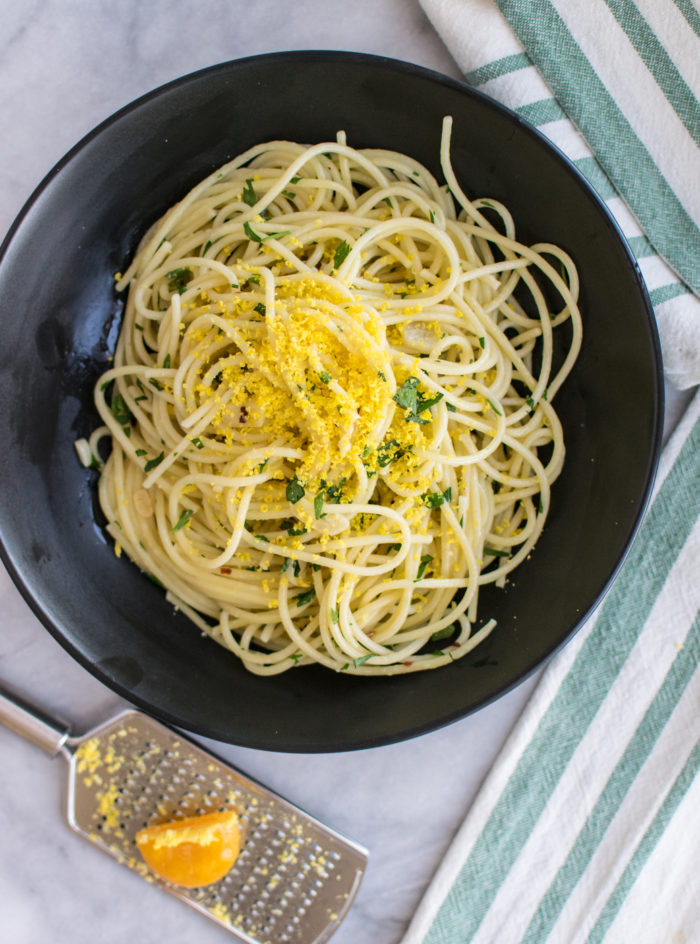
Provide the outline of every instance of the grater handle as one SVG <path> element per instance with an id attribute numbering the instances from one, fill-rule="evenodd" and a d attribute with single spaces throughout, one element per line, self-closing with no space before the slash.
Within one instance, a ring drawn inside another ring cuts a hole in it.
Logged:
<path id="1" fill-rule="evenodd" d="M 21 736 L 54 758 L 59 753 L 70 735 L 67 727 L 21 699 L 0 686 L 0 723 L 15 733 Z"/>

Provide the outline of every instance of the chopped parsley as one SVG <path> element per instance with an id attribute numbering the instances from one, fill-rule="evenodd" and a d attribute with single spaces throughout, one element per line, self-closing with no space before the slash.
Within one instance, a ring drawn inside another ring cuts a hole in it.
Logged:
<path id="1" fill-rule="evenodd" d="M 351 247 L 344 239 L 336 248 L 334 256 L 334 269 L 338 269 L 343 262 L 347 257 L 351 251 Z"/>
<path id="2" fill-rule="evenodd" d="M 457 408 L 452 403 L 448 402 L 447 401 L 446 406 L 447 410 L 454 413 L 457 412 Z"/>
<path id="3" fill-rule="evenodd" d="M 295 192 L 290 191 L 286 190 L 282 190 L 281 195 L 290 200 L 294 199 L 296 195 Z"/>
<path id="4" fill-rule="evenodd" d="M 164 457 L 164 451 L 160 451 L 162 452 L 156 457 L 147 461 L 144 467 L 144 471 L 147 473 L 156 467 L 163 461 Z"/>
<path id="5" fill-rule="evenodd" d="M 171 364 L 171 358 L 170 353 L 167 353 L 164 359 L 163 364 L 163 368 L 168 369 L 166 368 L 170 368 Z"/>
<path id="6" fill-rule="evenodd" d="M 482 349 L 486 348 L 485 347 L 485 338 L 484 336 L 480 336 L 479 339 L 479 343 Z"/>
<path id="7" fill-rule="evenodd" d="M 315 496 L 314 501 L 314 511 L 316 519 L 320 519 L 326 516 L 326 514 L 322 512 L 324 501 L 324 492 L 322 491 Z"/>
<path id="8" fill-rule="evenodd" d="M 399 442 L 395 440 L 391 440 L 380 445 L 377 450 L 377 461 L 380 468 L 384 468 L 392 462 L 400 458 L 405 454 L 405 450 L 401 448 Z"/>
<path id="9" fill-rule="evenodd" d="M 298 606 L 303 606 L 310 602 L 316 597 L 316 592 L 314 588 L 311 589 L 293 598 Z"/>
<path id="10" fill-rule="evenodd" d="M 441 507 L 446 502 L 451 502 L 452 492 L 451 487 L 447 487 L 449 488 L 442 492 L 424 493 L 421 497 L 426 507 L 433 509 Z"/>
<path id="11" fill-rule="evenodd" d="M 171 293 L 177 292 L 178 294 L 182 294 L 193 277 L 193 270 L 189 267 L 180 267 L 165 274 L 168 281 L 168 287 Z"/>
<path id="12" fill-rule="evenodd" d="M 183 528 L 187 523 L 190 519 L 194 513 L 192 509 L 184 509 L 181 514 L 177 522 L 171 531 L 175 532 Z"/>
<path id="13" fill-rule="evenodd" d="M 295 474 L 291 481 L 287 484 L 286 491 L 286 499 L 295 505 L 305 494 L 305 490 L 303 486 Z"/>
<path id="14" fill-rule="evenodd" d="M 146 450 L 144 449 L 136 449 L 135 454 L 138 456 L 143 456 L 147 454 Z"/>
<path id="15" fill-rule="evenodd" d="M 334 503 L 339 503 L 342 499 L 342 490 L 347 480 L 344 476 L 338 484 L 329 486 L 325 489 L 328 499 Z M 321 483 L 326 487 L 325 486 L 325 482 Z"/>
<path id="16" fill-rule="evenodd" d="M 243 202 L 252 207 L 257 201 L 257 197 L 253 185 L 253 178 L 247 178 L 242 193 Z"/>
<path id="17" fill-rule="evenodd" d="M 133 417 L 130 410 L 121 394 L 117 393 L 112 397 L 111 406 L 111 411 L 115 419 L 121 426 L 126 436 L 130 436 Z"/>
<path id="18" fill-rule="evenodd" d="M 355 668 L 360 666 L 372 658 L 373 654 L 371 652 L 370 654 L 363 656 L 353 660 L 353 664 Z"/>
<path id="19" fill-rule="evenodd" d="M 319 377 L 321 381 L 325 384 L 329 384 L 331 380 L 331 375 L 326 371 L 324 370 L 319 373 Z"/>
<path id="20" fill-rule="evenodd" d="M 331 609 L 330 614 L 332 623 L 337 624 L 339 620 L 339 613 L 337 608 L 333 609 Z"/>
<path id="21" fill-rule="evenodd" d="M 483 549 L 485 555 L 488 555 L 494 557 L 509 557 L 511 553 L 507 550 L 503 550 L 490 547 L 485 545 Z"/>
<path id="22" fill-rule="evenodd" d="M 428 554 L 429 555 L 423 555 L 420 559 L 420 564 L 414 582 L 420 581 L 424 575 L 425 571 L 427 567 L 433 560 L 433 556 Z"/>
<path id="23" fill-rule="evenodd" d="M 267 316 L 266 315 L 266 305 L 262 302 L 255 305 L 253 310 L 259 314 L 263 317 Z"/>
<path id="24" fill-rule="evenodd" d="M 422 425 L 427 424 L 430 420 L 420 416 L 443 399 L 443 394 L 439 393 L 434 397 L 426 398 L 418 390 L 419 379 L 411 375 L 397 391 L 393 398 L 396 403 L 406 410 L 408 414 L 406 418 L 407 422 L 413 421 Z"/>
<path id="25" fill-rule="evenodd" d="M 251 241 L 258 243 L 262 243 L 267 240 L 279 238 L 289 235 L 291 231 L 288 230 L 269 234 L 264 236 L 260 235 L 253 230 L 248 222 L 244 222 L 243 227 L 245 233 Z"/>
<path id="26" fill-rule="evenodd" d="M 456 627 L 455 623 L 450 625 L 446 627 L 433 633 L 430 638 L 435 641 L 446 639 L 454 634 Z"/>
<path id="27" fill-rule="evenodd" d="M 195 437 L 190 440 L 193 445 L 198 449 L 203 449 L 204 445 L 200 437 Z"/>

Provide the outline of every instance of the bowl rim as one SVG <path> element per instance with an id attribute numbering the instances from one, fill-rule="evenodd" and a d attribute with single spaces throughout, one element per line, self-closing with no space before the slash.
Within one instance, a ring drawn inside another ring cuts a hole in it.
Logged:
<path id="1" fill-rule="evenodd" d="M 661 351 L 655 316 L 639 265 L 620 227 L 603 200 L 580 170 L 548 137 L 506 105 L 462 81 L 425 66 L 395 58 L 362 52 L 321 49 L 304 49 L 272 52 L 223 61 L 182 75 L 150 90 L 117 109 L 80 138 L 51 168 L 35 187 L 15 217 L 0 245 L 0 267 L 25 219 L 51 183 L 73 159 L 106 130 L 161 96 L 209 76 L 231 73 L 253 65 L 286 62 L 296 65 L 326 61 L 341 62 L 362 66 L 373 65 L 422 79 L 475 99 L 519 126 L 520 130 L 534 138 L 562 164 L 574 183 L 583 189 L 613 233 L 625 255 L 638 290 L 653 359 L 654 407 L 649 451 L 643 478 L 644 484 L 635 514 L 626 534 L 620 536 L 621 552 L 616 564 L 596 596 L 564 635 L 545 650 L 538 649 L 535 657 L 516 675 L 465 709 L 453 711 L 433 721 L 403 727 L 392 736 L 360 737 L 338 744 L 330 739 L 321 743 L 277 743 L 273 734 L 265 741 L 254 739 L 244 741 L 231 739 L 230 743 L 254 749 L 300 753 L 336 752 L 372 748 L 402 741 L 442 728 L 478 711 L 505 695 L 546 664 L 583 626 L 605 597 L 627 556 L 649 506 L 661 452 L 664 414 L 664 381 Z M 221 733 L 203 724 L 191 725 L 111 677 L 80 650 L 36 598 L 12 557 L 0 529 L 0 557 L 12 580 L 33 613 L 56 640 L 79 664 L 108 688 L 139 708 L 170 723 L 205 737 L 221 740 Z"/>

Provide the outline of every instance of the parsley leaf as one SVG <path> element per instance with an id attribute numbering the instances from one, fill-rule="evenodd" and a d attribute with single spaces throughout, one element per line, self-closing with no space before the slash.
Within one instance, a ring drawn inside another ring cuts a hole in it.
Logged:
<path id="1" fill-rule="evenodd" d="M 456 628 L 456 624 L 452 624 L 449 626 L 445 627 L 441 630 L 437 631 L 430 636 L 431 640 L 441 640 L 452 636 Z"/>
<path id="2" fill-rule="evenodd" d="M 257 201 L 257 197 L 253 185 L 253 178 L 247 178 L 242 193 L 243 202 L 252 207 Z"/>
<path id="3" fill-rule="evenodd" d="M 190 519 L 194 513 L 192 509 L 185 509 L 181 514 L 176 524 L 172 529 L 173 532 L 177 531 L 184 527 Z"/>
<path id="4" fill-rule="evenodd" d="M 319 377 L 321 381 L 325 384 L 329 384 L 331 380 L 331 375 L 326 371 L 324 370 L 319 373 Z"/>
<path id="5" fill-rule="evenodd" d="M 204 445 L 200 437 L 195 437 L 191 439 L 191 443 L 198 449 L 203 449 Z"/>
<path id="6" fill-rule="evenodd" d="M 496 549 L 485 545 L 483 549 L 484 554 L 494 557 L 510 557 L 510 552 L 507 550 Z"/>
<path id="7" fill-rule="evenodd" d="M 400 406 L 408 411 L 407 422 L 416 422 L 422 425 L 427 424 L 430 420 L 419 415 L 426 412 L 443 399 L 443 393 L 437 393 L 434 397 L 426 398 L 418 390 L 419 379 L 411 375 L 397 391 L 393 398 Z"/>
<path id="8" fill-rule="evenodd" d="M 360 666 L 372 658 L 373 654 L 371 652 L 370 654 L 363 656 L 353 660 L 353 664 L 355 668 Z"/>
<path id="9" fill-rule="evenodd" d="M 384 468 L 393 461 L 400 458 L 405 455 L 405 451 L 400 448 L 400 444 L 395 440 L 391 440 L 380 445 L 377 450 L 377 460 L 379 467 Z"/>
<path id="10" fill-rule="evenodd" d="M 298 606 L 302 606 L 310 602 L 316 597 L 316 592 L 314 588 L 311 589 L 293 598 Z"/>
<path id="11" fill-rule="evenodd" d="M 351 251 L 351 246 L 344 240 L 336 247 L 334 258 L 334 269 L 338 269 L 343 262 L 347 257 Z"/>
<path id="12" fill-rule="evenodd" d="M 428 508 L 435 509 L 441 507 L 446 502 L 450 503 L 452 496 L 452 490 L 450 486 L 443 492 L 424 493 L 421 497 Z"/>
<path id="13" fill-rule="evenodd" d="M 332 623 L 337 624 L 339 620 L 339 613 L 337 608 L 335 609 L 331 609 L 330 614 Z"/>
<path id="14" fill-rule="evenodd" d="M 326 516 L 322 511 L 324 500 L 324 494 L 322 490 L 315 496 L 314 501 L 314 511 L 316 519 L 320 519 Z"/>
<path id="15" fill-rule="evenodd" d="M 425 571 L 427 567 L 434 559 L 432 555 L 423 555 L 420 559 L 420 564 L 414 582 L 419 581 L 424 575 Z"/>
<path id="16" fill-rule="evenodd" d="M 446 407 L 449 412 L 457 412 L 457 408 L 451 403 L 447 401 L 446 406 Z"/>
<path id="17" fill-rule="evenodd" d="M 263 317 L 267 316 L 266 315 L 266 305 L 263 303 L 259 303 L 255 305 L 253 310 L 259 314 Z"/>
<path id="18" fill-rule="evenodd" d="M 305 494 L 305 490 L 303 486 L 295 474 L 291 481 L 287 484 L 286 491 L 286 499 L 295 505 Z"/>
<path id="19" fill-rule="evenodd" d="M 114 417 L 120 425 L 126 429 L 130 429 L 133 417 L 124 399 L 121 394 L 117 393 L 112 397 L 111 406 L 111 411 Z"/>
<path id="20" fill-rule="evenodd" d="M 417 387 L 419 382 L 418 377 L 410 376 L 397 391 L 393 398 L 395 402 L 411 413 L 415 413 L 418 402 L 418 392 Z"/>
<path id="21" fill-rule="evenodd" d="M 257 243 L 262 243 L 265 241 L 275 238 L 280 238 L 284 236 L 289 235 L 291 231 L 288 230 L 269 234 L 264 236 L 261 236 L 253 230 L 248 222 L 244 222 L 243 227 L 244 231 L 250 240 Z"/>
<path id="22" fill-rule="evenodd" d="M 168 281 L 168 287 L 171 293 L 176 292 L 181 295 L 185 290 L 187 285 L 193 278 L 193 270 L 189 267 L 180 267 L 165 274 Z"/>
<path id="23" fill-rule="evenodd" d="M 164 451 L 161 451 L 160 455 L 154 458 L 147 461 L 144 467 L 144 471 L 147 473 L 157 466 L 163 461 L 164 457 Z"/>

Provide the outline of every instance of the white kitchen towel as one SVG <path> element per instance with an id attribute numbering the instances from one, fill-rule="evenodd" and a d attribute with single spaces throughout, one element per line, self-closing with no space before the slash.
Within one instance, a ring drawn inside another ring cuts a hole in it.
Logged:
<path id="1" fill-rule="evenodd" d="M 496 761 L 417 910 L 402 944 L 695 944 L 700 941 L 700 481 L 700 391 L 664 450 L 650 508 L 622 569 L 597 613 L 552 661 Z M 700 179 L 697 150 L 699 126 L 700 13 L 686 0 L 420 0 L 470 82 L 531 120 L 572 159 L 605 199 L 636 254 L 651 294 L 661 334 L 666 376 L 681 388 L 700 380 L 700 303 L 687 286 L 697 286 Z M 680 281 L 652 247 L 652 242 L 684 277 Z"/>
<path id="2" fill-rule="evenodd" d="M 534 125 L 565 153 L 598 191 L 620 226 L 636 256 L 649 291 L 659 327 L 666 378 L 680 389 L 700 383 L 700 188 L 700 11 L 688 0 L 420 0 L 423 7 L 471 85 L 506 104 Z"/>
<path id="3" fill-rule="evenodd" d="M 700 396 L 698 392 L 663 452 L 652 503 L 621 572 L 596 615 L 550 663 L 485 782 L 421 902 L 402 944 L 694 944 L 700 940 L 700 551 Z"/>

